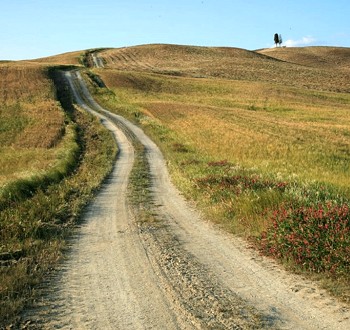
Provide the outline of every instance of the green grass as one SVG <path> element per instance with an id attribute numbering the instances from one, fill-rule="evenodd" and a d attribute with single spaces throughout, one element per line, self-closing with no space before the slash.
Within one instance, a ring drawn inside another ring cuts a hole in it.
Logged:
<path id="1" fill-rule="evenodd" d="M 135 151 L 135 159 L 133 167 L 130 175 L 128 187 L 128 197 L 131 202 L 133 209 L 132 209 L 136 216 L 135 217 L 139 223 L 151 223 L 153 224 L 158 221 L 158 220 L 153 211 L 152 196 L 150 191 L 151 181 L 149 166 L 146 154 L 146 151 L 143 145 L 134 138 L 133 143 Z"/>
<path id="2" fill-rule="evenodd" d="M 14 142 L 15 136 L 24 129 L 28 124 L 29 120 L 23 113 L 21 105 L 17 103 L 18 104 L 9 105 L 6 110 L 5 108 L 0 109 L 0 116 L 2 119 L 0 122 L 0 140 L 1 146 L 9 145 Z"/>

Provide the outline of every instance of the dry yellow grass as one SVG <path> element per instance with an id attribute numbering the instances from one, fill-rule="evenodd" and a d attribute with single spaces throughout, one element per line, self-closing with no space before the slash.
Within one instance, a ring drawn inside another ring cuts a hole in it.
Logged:
<path id="1" fill-rule="evenodd" d="M 180 134 L 184 139 L 206 155 L 238 162 L 250 166 L 258 166 L 261 170 L 296 176 L 304 180 L 321 180 L 349 187 L 349 158 L 350 98 L 348 94 L 333 91 L 350 91 L 350 48 L 319 47 L 270 49 L 255 52 L 234 48 L 215 48 L 169 45 L 145 45 L 133 47 L 107 50 L 100 53 L 111 70 L 98 70 L 108 87 L 114 90 L 118 97 L 140 107 L 144 113 L 159 120 L 163 125 Z M 190 77 L 203 77 L 197 80 Z"/>
<path id="2" fill-rule="evenodd" d="M 37 172 L 41 173 L 52 166 L 57 157 L 57 147 L 63 137 L 65 129 L 64 114 L 59 104 L 55 99 L 55 95 L 53 83 L 48 77 L 48 69 L 38 64 L 9 63 L 0 65 L 0 73 L 1 77 L 0 86 L 0 149 L 1 154 L 0 165 L 1 169 L 0 178 L 0 186 L 12 180 L 32 175 Z"/>
<path id="3" fill-rule="evenodd" d="M 41 58 L 33 60 L 29 62 L 34 62 L 50 64 L 65 65 L 81 65 L 81 57 L 83 56 L 84 52 L 85 51 L 76 51 L 72 52 L 69 52 L 57 55 Z"/>
<path id="4" fill-rule="evenodd" d="M 121 73 L 100 71 L 104 80 L 110 88 L 114 89 L 117 96 L 140 107 L 145 114 L 157 120 L 166 127 L 179 134 L 182 140 L 203 154 L 218 159 L 224 159 L 249 167 L 255 167 L 264 173 L 274 172 L 286 178 L 293 177 L 308 181 L 319 180 L 345 187 L 350 186 L 349 171 L 349 158 L 350 142 L 349 138 L 350 120 L 350 97 L 346 94 L 312 91 L 259 82 L 249 82 L 220 80 L 165 77 L 142 73 Z"/>
<path id="5" fill-rule="evenodd" d="M 304 47 L 284 48 L 272 48 L 260 50 L 257 52 L 283 61 L 288 62 L 316 68 L 322 68 L 334 70 L 350 70 L 350 48 L 332 47 Z"/>

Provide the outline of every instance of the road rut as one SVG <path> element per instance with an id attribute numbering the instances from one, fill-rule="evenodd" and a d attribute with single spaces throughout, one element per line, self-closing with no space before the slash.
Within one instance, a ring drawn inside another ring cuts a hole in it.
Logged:
<path id="1" fill-rule="evenodd" d="M 113 172 L 94 201 L 88 208 L 78 235 L 72 242 L 69 255 L 61 270 L 50 281 L 50 291 L 36 307 L 27 314 L 27 318 L 32 319 L 43 328 L 92 329 L 329 329 L 350 329 L 350 313 L 346 306 L 341 304 L 321 290 L 313 283 L 298 276 L 288 274 L 272 261 L 257 254 L 242 240 L 224 232 L 204 220 L 183 198 L 172 184 L 162 155 L 158 148 L 144 133 L 141 129 L 120 116 L 113 114 L 102 108 L 93 100 L 79 72 L 74 71 L 66 74 L 77 104 L 100 118 L 102 124 L 113 132 L 120 150 Z M 151 177 L 152 210 L 157 219 L 157 223 L 138 223 L 137 216 L 128 203 L 127 191 L 128 179 L 136 155 L 132 144 L 134 140 L 141 142 L 145 149 Z"/>

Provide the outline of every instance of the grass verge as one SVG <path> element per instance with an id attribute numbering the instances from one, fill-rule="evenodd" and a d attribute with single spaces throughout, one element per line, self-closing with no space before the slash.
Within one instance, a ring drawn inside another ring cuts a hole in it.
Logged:
<path id="1" fill-rule="evenodd" d="M 140 142 L 133 140 L 133 142 L 135 153 L 135 159 L 133 167 L 130 176 L 128 188 L 128 197 L 130 204 L 131 202 L 132 209 L 139 224 L 153 224 L 153 225 L 159 221 L 154 213 L 154 206 L 152 200 L 152 194 L 150 190 L 151 183 L 151 179 L 148 160 L 147 159 L 146 151 L 144 147 Z"/>

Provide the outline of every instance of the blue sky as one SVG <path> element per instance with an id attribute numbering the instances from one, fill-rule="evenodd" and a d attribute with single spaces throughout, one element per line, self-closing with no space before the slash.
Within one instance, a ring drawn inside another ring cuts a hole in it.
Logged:
<path id="1" fill-rule="evenodd" d="M 282 35 L 285 46 L 297 46 L 318 45 L 350 47 L 350 0 L 246 0 L 242 1 L 230 0 L 61 0 L 0 0 L 0 60 L 8 59 L 12 60 L 37 58 L 71 51 L 101 47 L 119 47 L 152 43 L 164 43 L 209 46 L 219 46 L 238 47 L 251 50 L 273 46 L 273 36 L 276 32 Z"/>

